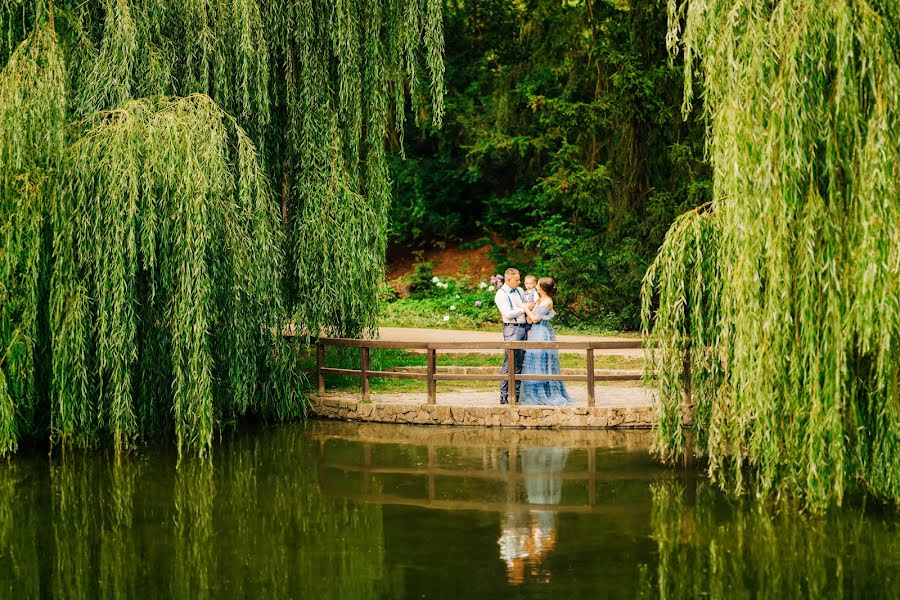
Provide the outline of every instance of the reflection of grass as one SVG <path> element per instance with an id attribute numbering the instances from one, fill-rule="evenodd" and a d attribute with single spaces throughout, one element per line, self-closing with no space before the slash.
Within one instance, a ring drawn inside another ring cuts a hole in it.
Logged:
<path id="1" fill-rule="evenodd" d="M 370 352 L 370 370 L 389 370 L 395 367 L 408 366 L 424 367 L 426 363 L 426 354 L 390 349 L 375 349 Z M 494 367 L 499 371 L 504 359 L 501 354 L 450 354 L 437 352 L 437 366 Z M 417 380 L 379 378 L 370 378 L 372 392 L 392 393 L 411 392 L 426 392 L 426 382 Z M 326 363 L 327 367 L 359 369 L 359 350 L 354 348 L 328 348 L 326 352 Z M 642 369 L 642 358 L 620 356 L 595 356 L 596 369 Z M 436 383 L 438 392 L 465 389 L 489 389 L 498 386 L 498 381 L 448 381 Z M 328 391 L 357 391 L 360 387 L 360 380 L 354 377 L 330 376 L 325 379 Z M 311 385 L 315 385 L 316 379 L 315 351 L 312 349 L 301 358 L 301 367 Z M 561 366 L 565 368 L 585 368 L 585 358 L 583 354 L 561 354 Z M 598 386 L 608 385 L 625 386 L 637 385 L 637 382 L 599 382 Z"/>

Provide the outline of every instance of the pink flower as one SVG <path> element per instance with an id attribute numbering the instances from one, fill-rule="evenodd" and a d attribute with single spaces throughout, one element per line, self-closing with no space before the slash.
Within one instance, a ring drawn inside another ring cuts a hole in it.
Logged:
<path id="1" fill-rule="evenodd" d="M 482 302 L 480 300 L 475 302 L 475 306 L 480 308 L 482 306 Z"/>

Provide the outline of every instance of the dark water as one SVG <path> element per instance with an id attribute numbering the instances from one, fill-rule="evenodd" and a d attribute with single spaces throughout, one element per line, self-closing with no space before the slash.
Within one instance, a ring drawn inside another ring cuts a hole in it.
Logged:
<path id="1" fill-rule="evenodd" d="M 0 597 L 144 598 L 265 597 L 328 598 L 619 598 L 649 597 L 780 598 L 805 597 L 900 598 L 900 520 L 894 510 L 846 508 L 816 519 L 787 509 L 774 510 L 752 500 L 730 501 L 691 470 L 661 468 L 647 454 L 648 432 L 463 430 L 316 422 L 307 425 L 233 434 L 216 447 L 212 465 L 187 459 L 176 469 L 174 453 L 158 446 L 117 464 L 109 454 L 22 455 L 0 466 Z"/>

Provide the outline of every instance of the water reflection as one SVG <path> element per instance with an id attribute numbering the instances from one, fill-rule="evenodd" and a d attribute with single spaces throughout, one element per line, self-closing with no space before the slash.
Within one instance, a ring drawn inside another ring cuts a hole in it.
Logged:
<path id="1" fill-rule="evenodd" d="M 327 493 L 379 504 L 451 511 L 479 511 L 491 514 L 495 522 L 497 556 L 502 562 L 509 585 L 548 584 L 554 572 L 550 562 L 559 542 L 558 522 L 560 514 L 595 515 L 621 518 L 620 522 L 646 528 L 646 520 L 641 524 L 640 504 L 625 506 L 611 499 L 625 495 L 649 498 L 649 483 L 667 472 L 658 468 L 632 472 L 628 478 L 620 477 L 621 469 L 635 462 L 648 463 L 649 432 L 583 431 L 558 431 L 412 428 L 370 424 L 332 423 L 321 430 L 313 429 L 313 437 L 319 441 L 319 483 Z"/>
<path id="2" fill-rule="evenodd" d="M 118 462 L 105 453 L 79 453 L 48 459 L 44 452 L 0 463 L 0 595 L 13 598 L 260 597 L 363 598 L 440 597 L 618 597 L 679 598 L 900 597 L 900 522 L 894 509 L 846 508 L 815 519 L 784 507 L 766 507 L 751 499 L 731 501 L 706 483 L 701 474 L 659 467 L 648 454 L 649 434 L 637 432 L 453 430 L 318 422 L 308 426 L 246 432 L 223 440 L 211 464 L 187 460 L 176 470 L 174 452 L 157 447 Z"/>
<path id="3" fill-rule="evenodd" d="M 846 508 L 817 519 L 786 506 L 768 506 L 753 498 L 731 499 L 707 482 L 700 471 L 661 468 L 648 456 L 649 438 L 639 432 L 597 432 L 461 430 L 337 424 L 320 433 L 320 483 L 325 491 L 387 506 L 428 510 L 435 531 L 460 511 L 488 512 L 496 521 L 496 545 L 506 585 L 564 597 L 590 592 L 608 597 L 691 598 L 900 597 L 900 521 L 894 509 Z M 409 562 L 451 565 L 471 571 L 478 560 L 462 553 L 428 560 L 416 555 Z M 503 593 L 494 583 L 484 582 L 475 586 L 488 596 Z M 467 532 L 450 538 L 450 544 L 475 545 Z M 351 447 L 363 458 L 355 462 Z"/>
<path id="4" fill-rule="evenodd" d="M 45 454 L 18 458 L 0 466 L 0 597 L 119 598 L 156 597 L 190 598 L 227 597 L 397 597 L 396 581 L 386 574 L 381 506 L 322 495 L 315 480 L 315 445 L 309 444 L 301 427 L 236 436 L 215 454 L 213 463 L 185 459 L 176 470 L 174 454 L 158 448 L 120 461 L 101 453 L 77 453 L 48 460 Z"/>
<path id="5" fill-rule="evenodd" d="M 509 583 L 521 585 L 525 579 L 525 568 L 527 564 L 531 576 L 546 582 L 550 580 L 550 571 L 544 567 L 544 558 L 555 548 L 557 540 L 556 514 L 551 508 L 560 503 L 562 488 L 561 475 L 566 463 L 570 450 L 562 447 L 524 448 L 518 450 L 527 504 L 547 508 L 522 511 L 511 510 L 504 513 L 499 541 L 500 555 L 506 566 Z"/>
<path id="6" fill-rule="evenodd" d="M 644 570 L 642 595 L 646 597 L 673 598 L 800 598 L 900 598 L 900 526 L 895 509 L 851 507 L 814 517 L 785 506 L 768 506 L 748 498 L 725 502 L 717 489 L 707 483 L 690 486 L 671 481 L 653 485 L 652 535 L 657 545 L 659 561 L 652 576 L 650 568 Z"/>

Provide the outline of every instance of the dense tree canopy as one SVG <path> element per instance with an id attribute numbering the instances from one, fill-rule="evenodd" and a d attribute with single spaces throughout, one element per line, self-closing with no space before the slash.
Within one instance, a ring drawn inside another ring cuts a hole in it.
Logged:
<path id="1" fill-rule="evenodd" d="M 662 410 L 659 445 L 665 456 L 677 456 L 685 449 L 680 410 L 682 351 L 689 345 L 699 451 L 708 455 L 711 473 L 741 489 L 744 465 L 754 466 L 760 491 L 802 495 L 812 508 L 840 502 L 848 490 L 865 489 L 882 499 L 900 500 L 900 266 L 900 36 L 900 5 L 892 1 L 857 3 L 806 0 L 733 2 L 725 1 L 671 3 L 670 41 L 684 49 L 686 109 L 690 109 L 694 77 L 703 84 L 703 111 L 710 124 L 709 148 L 714 175 L 714 202 L 678 219 L 646 279 L 645 322 L 664 350 L 659 358 Z M 658 311 L 653 312 L 653 295 L 658 294 Z"/>
<path id="2" fill-rule="evenodd" d="M 413 244 L 496 233 L 502 241 L 497 258 L 559 279 L 563 320 L 583 320 L 613 328 L 639 328 L 639 294 L 641 278 L 675 216 L 709 200 L 709 173 L 703 159 L 703 128 L 679 114 L 683 90 L 681 67 L 670 63 L 666 43 L 666 3 L 650 0 L 632 2 L 533 0 L 514 2 L 503 0 L 447 1 L 445 9 L 447 58 L 447 118 L 441 131 L 426 128 L 406 140 L 406 160 L 392 159 L 395 188 L 390 235 L 399 243 Z"/>
<path id="3" fill-rule="evenodd" d="M 0 19 L 0 453 L 14 451 L 21 436 L 50 434 L 53 439 L 85 445 L 110 438 L 120 448 L 143 436 L 173 430 L 179 441 L 204 453 L 218 424 L 245 412 L 280 418 L 303 412 L 281 328 L 291 318 L 306 332 L 357 335 L 375 328 L 370 296 L 382 276 L 389 189 L 384 137 L 394 122 L 401 128 L 407 89 L 412 88 L 412 105 L 439 125 L 443 112 L 443 40 L 440 0 L 294 0 L 272 4 L 250 0 L 109 0 L 105 1 L 1 0 Z"/>

